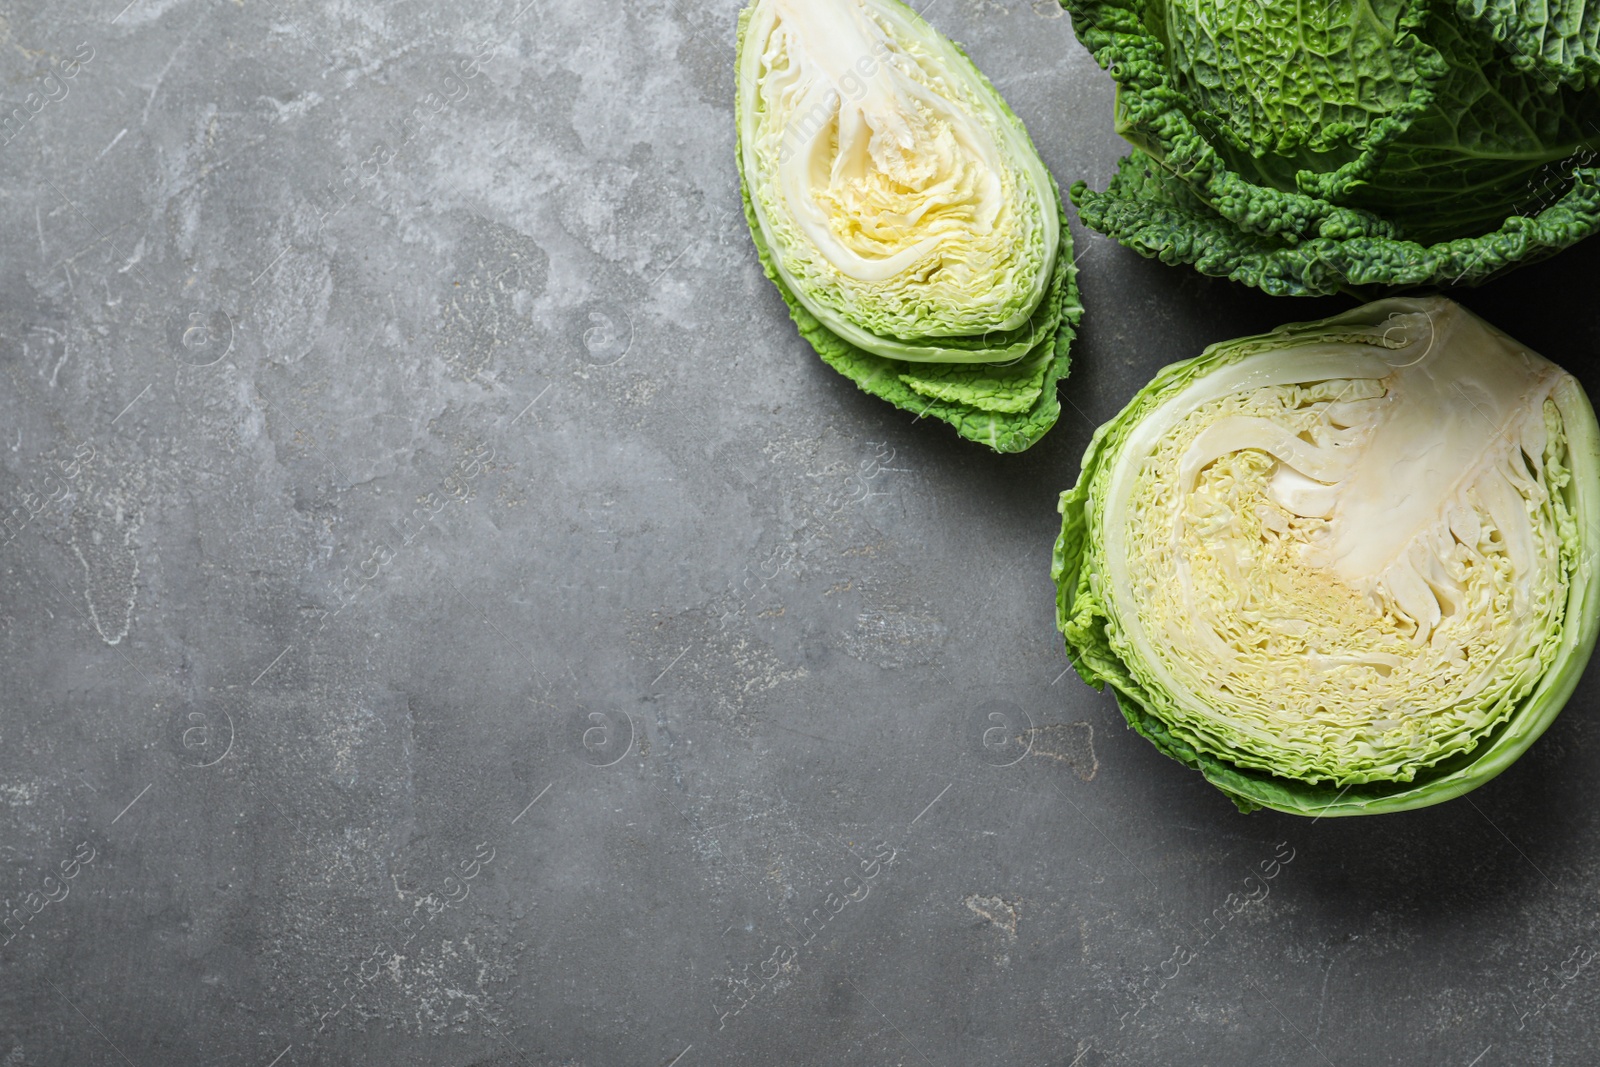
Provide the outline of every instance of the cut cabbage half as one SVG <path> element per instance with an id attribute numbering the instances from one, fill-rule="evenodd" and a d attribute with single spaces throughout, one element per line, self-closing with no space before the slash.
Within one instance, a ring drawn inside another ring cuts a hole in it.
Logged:
<path id="1" fill-rule="evenodd" d="M 1262 806 L 1311 815 L 1354 815 L 1426 806 L 1463 794 L 1502 771 L 1547 727 L 1577 683 L 1600 629 L 1593 552 L 1600 525 L 1600 427 L 1576 379 L 1446 299 L 1380 301 L 1339 317 L 1214 346 L 1198 358 L 1168 367 L 1092 440 L 1078 485 L 1062 497 L 1063 528 L 1055 559 L 1060 625 L 1079 672 L 1091 685 L 1112 685 L 1131 725 L 1169 755 L 1199 770 L 1247 811 Z"/>

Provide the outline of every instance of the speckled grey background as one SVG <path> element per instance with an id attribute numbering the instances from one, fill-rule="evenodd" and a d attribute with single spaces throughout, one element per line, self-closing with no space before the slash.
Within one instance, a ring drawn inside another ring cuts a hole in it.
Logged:
<path id="1" fill-rule="evenodd" d="M 1124 729 L 1112 702 L 1064 674 L 1047 575 L 1055 505 L 1091 432 L 1161 365 L 1219 340 L 1350 304 L 1280 301 L 1149 262 L 1078 231 L 1087 315 L 1060 427 L 1025 457 L 998 457 L 859 394 L 799 341 L 743 230 L 731 157 L 733 0 L 314 3 L 303 0 L 19 0 L 0 15 L 0 859 L 0 896 L 12 918 L 0 956 L 0 1065 L 900 1065 L 1575 1064 L 1595 1061 L 1600 784 L 1593 678 L 1523 762 L 1466 802 L 1370 821 L 1248 816 Z M 928 17 L 967 47 L 1028 123 L 1057 177 L 1103 183 L 1121 149 L 1109 125 L 1111 88 L 1045 0 L 934 0 Z M 1583 248 L 1464 298 L 1500 325 L 1598 384 L 1600 248 Z"/>

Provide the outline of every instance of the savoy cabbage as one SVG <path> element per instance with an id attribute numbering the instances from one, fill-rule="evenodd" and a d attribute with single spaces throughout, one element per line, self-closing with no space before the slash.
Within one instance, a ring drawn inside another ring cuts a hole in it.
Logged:
<path id="1" fill-rule="evenodd" d="M 1116 127 L 1135 147 L 1102 193 L 1079 181 L 1070 192 L 1086 224 L 1147 255 L 1251 284 L 1277 295 L 1317 295 L 1382 286 L 1475 284 L 1514 266 L 1552 254 L 1600 229 L 1600 38 L 1600 8 L 1574 0 L 1062 0 L 1082 41 L 1117 81 Z"/>

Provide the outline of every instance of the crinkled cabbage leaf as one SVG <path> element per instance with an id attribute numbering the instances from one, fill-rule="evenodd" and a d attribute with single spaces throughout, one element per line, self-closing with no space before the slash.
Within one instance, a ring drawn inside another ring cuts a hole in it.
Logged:
<path id="1" fill-rule="evenodd" d="M 1545 730 L 1577 684 L 1600 630 L 1594 551 L 1600 532 L 1600 425 L 1575 378 L 1444 298 L 1384 300 L 1330 319 L 1213 346 L 1199 357 L 1167 367 L 1092 439 L 1078 484 L 1061 498 L 1063 524 L 1054 559 L 1060 628 L 1079 674 L 1096 689 L 1110 684 L 1130 725 L 1170 756 L 1198 770 L 1245 811 L 1260 807 L 1316 816 L 1369 814 L 1427 806 L 1461 795 L 1502 772 Z"/>
<path id="2" fill-rule="evenodd" d="M 1009 453 L 1033 445 L 1059 416 L 1056 383 L 1066 372 L 1073 327 L 1081 314 L 1060 194 L 1017 117 L 962 52 L 898 0 L 756 0 L 740 14 L 736 67 L 738 154 L 745 213 L 766 274 L 776 284 L 803 336 L 825 361 L 870 393 L 910 411 L 951 423 L 961 435 Z"/>
<path id="3" fill-rule="evenodd" d="M 1452 4 L 1412 0 L 1064 0 L 1078 36 L 1118 81 L 1118 130 L 1137 147 L 1103 193 L 1077 182 L 1070 193 L 1085 223 L 1144 254 L 1254 285 L 1276 295 L 1317 295 L 1376 286 L 1469 285 L 1563 249 L 1600 228 L 1600 103 L 1595 15 L 1581 4 L 1470 0 Z"/>

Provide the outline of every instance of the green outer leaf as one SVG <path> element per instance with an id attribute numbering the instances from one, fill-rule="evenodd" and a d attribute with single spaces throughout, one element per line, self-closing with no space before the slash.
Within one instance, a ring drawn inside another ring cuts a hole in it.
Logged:
<path id="1" fill-rule="evenodd" d="M 941 378 L 929 379 L 930 366 L 887 359 L 855 347 L 825 328 L 782 282 L 754 214 L 747 187 L 741 176 L 741 193 L 745 214 L 765 274 L 778 288 L 802 336 L 828 364 L 863 390 L 900 408 L 949 423 L 963 437 L 1004 453 L 1022 452 L 1036 443 L 1058 420 L 1060 408 L 1056 384 L 1068 373 L 1070 345 L 1083 310 L 1079 302 L 1065 212 L 1062 208 L 1062 252 L 1057 258 L 1046 300 L 1057 309 L 1060 324 L 1055 334 L 1016 366 L 1030 368 L 1037 386 L 1031 406 L 1019 411 L 989 410 L 997 406 L 989 399 L 1001 392 L 1013 397 L 1019 392 L 1019 383 L 1009 382 L 1003 390 L 992 384 L 1006 368 L 987 364 L 940 364 Z"/>
<path id="2" fill-rule="evenodd" d="M 1498 228 L 1509 215 L 1527 213 L 1540 196 L 1554 200 L 1553 189 L 1566 187 L 1565 169 L 1594 158 L 1583 151 L 1600 130 L 1600 92 L 1558 91 L 1548 76 L 1536 70 L 1522 70 L 1485 35 L 1435 9 L 1421 31 L 1448 61 L 1448 71 L 1433 87 L 1433 104 L 1387 147 L 1382 163 L 1362 186 L 1349 190 L 1341 202 L 1402 222 L 1406 238 L 1423 244 L 1478 235 Z"/>
<path id="3" fill-rule="evenodd" d="M 1397 236 L 1396 226 L 1367 212 L 1340 207 L 1314 196 L 1258 184 L 1236 173 L 1185 112 L 1188 96 L 1172 82 L 1164 43 L 1144 24 L 1142 0 L 1060 0 L 1070 14 L 1076 34 L 1103 67 L 1118 80 L 1117 131 L 1158 160 L 1164 168 L 1188 182 L 1218 214 L 1246 233 L 1292 241 L 1313 236 L 1342 237 L 1358 234 Z M 1403 129 L 1424 104 L 1414 99 L 1370 125 L 1369 142 L 1381 145 Z M 1370 152 L 1326 180 L 1307 175 L 1312 185 L 1325 180 L 1341 188 L 1359 179 L 1377 160 Z"/>
<path id="4" fill-rule="evenodd" d="M 1519 68 L 1537 70 L 1566 84 L 1581 88 L 1600 84 L 1600 8 L 1587 0 L 1549 0 L 1537 4 L 1512 0 L 1457 0 L 1456 7 L 1460 18 L 1483 27 L 1514 57 Z"/>
<path id="5" fill-rule="evenodd" d="M 1300 171 L 1296 191 L 1285 191 L 1283 168 L 1296 157 L 1251 156 L 1218 124 L 1226 118 L 1197 107 L 1169 67 L 1158 20 L 1144 0 L 1062 0 L 1082 41 L 1118 82 L 1116 112 L 1119 131 L 1143 151 L 1124 161 L 1107 192 L 1095 194 L 1079 181 L 1070 192 L 1085 224 L 1148 256 L 1260 287 L 1274 295 L 1320 295 L 1370 286 L 1469 285 L 1563 249 L 1600 229 L 1600 171 L 1589 166 L 1600 143 L 1600 100 L 1553 82 L 1550 46 L 1538 62 L 1517 52 L 1517 38 L 1547 7 L 1514 0 L 1459 0 L 1454 24 L 1446 7 L 1416 1 L 1404 19 L 1408 35 L 1429 37 L 1414 60 L 1433 71 L 1426 108 L 1416 95 L 1366 128 L 1357 160 L 1319 175 Z M 1551 16 L 1539 26 L 1566 26 L 1568 67 L 1577 72 L 1599 31 L 1587 26 L 1596 19 L 1573 0 L 1550 0 Z M 1495 60 L 1491 35 L 1511 54 Z M 1564 25 L 1582 11 L 1583 27 Z M 1485 79 L 1489 59 L 1499 73 Z"/>
<path id="6" fill-rule="evenodd" d="M 1427 0 L 1356 0 L 1352 3 L 1304 0 L 1293 4 L 1255 0 L 1162 0 L 1144 9 L 1149 31 L 1164 43 L 1164 68 L 1185 101 L 1184 112 L 1215 136 L 1214 146 L 1236 172 L 1262 184 L 1332 199 L 1375 170 L 1386 144 L 1427 108 L 1445 65 L 1436 50 L 1423 43 L 1414 32 L 1426 16 Z"/>
<path id="7" fill-rule="evenodd" d="M 1511 268 L 1549 256 L 1600 230 L 1600 168 L 1578 168 L 1572 172 L 1572 187 L 1559 199 L 1534 215 L 1509 217 L 1499 229 L 1485 235 L 1428 245 L 1381 237 L 1319 238 L 1291 246 L 1277 240 L 1242 233 L 1202 202 L 1188 186 L 1136 151 L 1120 163 L 1118 172 L 1104 193 L 1093 192 L 1082 181 L 1072 186 L 1071 197 L 1085 225 L 1148 257 L 1173 265 L 1189 264 L 1206 275 L 1226 277 L 1280 296 L 1317 296 L 1381 286 L 1476 285 Z"/>
<path id="8" fill-rule="evenodd" d="M 1241 768 L 1193 748 L 1148 709 L 1155 702 L 1113 650 L 1108 631 L 1112 623 L 1085 565 L 1091 539 L 1091 484 L 1100 468 L 1112 462 L 1135 425 L 1167 395 L 1203 375 L 1267 347 L 1281 346 L 1286 334 L 1323 333 L 1336 335 L 1340 326 L 1382 318 L 1398 301 L 1386 301 L 1317 322 L 1293 324 L 1267 334 L 1212 345 L 1196 358 L 1164 367 L 1115 417 L 1097 429 L 1085 453 L 1078 483 L 1059 498 L 1062 527 L 1053 551 L 1052 576 L 1057 586 L 1057 621 L 1078 676 L 1098 691 L 1110 684 L 1128 725 L 1168 756 L 1198 771 L 1245 812 L 1265 807 L 1293 814 L 1332 818 L 1424 808 L 1463 795 L 1502 773 L 1547 729 L 1578 684 L 1600 635 L 1600 581 L 1594 549 L 1600 541 L 1600 427 L 1589 399 L 1575 382 L 1558 397 L 1566 433 L 1571 479 L 1564 493 L 1579 530 L 1577 555 L 1569 579 L 1564 629 L 1554 664 L 1520 706 L 1473 752 L 1435 767 L 1408 783 L 1357 785 L 1340 790 Z"/>
<path id="9" fill-rule="evenodd" d="M 901 371 L 900 378 L 908 387 L 928 398 L 972 405 L 987 411 L 1014 413 L 1026 412 L 1035 404 L 1041 394 L 1043 378 L 1055 356 L 1054 344 L 1042 344 L 1026 357 L 1012 364 L 988 365 L 915 364 Z"/>

